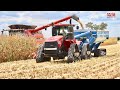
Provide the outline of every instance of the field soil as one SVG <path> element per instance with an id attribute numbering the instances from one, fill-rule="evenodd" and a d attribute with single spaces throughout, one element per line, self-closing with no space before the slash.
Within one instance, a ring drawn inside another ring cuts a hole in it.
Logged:
<path id="1" fill-rule="evenodd" d="M 8 62 L 0 63 L 0 79 L 120 79 L 120 43 L 118 42 L 117 44 L 105 46 L 101 46 L 101 48 L 106 48 L 107 50 L 107 55 L 102 57 L 93 57 L 89 60 L 90 59 L 84 60 L 83 60 L 72 63 L 69 64 L 64 61 L 66 60 L 58 60 L 52 61 L 52 60 L 48 62 L 36 63 L 35 59 L 25 60 L 18 61 L 14 61 Z"/>

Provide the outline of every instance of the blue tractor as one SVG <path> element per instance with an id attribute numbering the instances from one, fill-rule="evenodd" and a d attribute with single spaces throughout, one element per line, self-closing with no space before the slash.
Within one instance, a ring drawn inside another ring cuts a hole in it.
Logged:
<path id="1" fill-rule="evenodd" d="M 107 39 L 109 39 L 109 31 L 102 31 L 88 30 L 75 30 L 74 33 L 74 38 L 78 41 L 80 41 L 78 45 L 81 55 L 80 53 L 81 57 L 81 59 L 90 59 L 92 55 L 93 52 L 94 57 L 97 57 L 106 55 L 106 49 L 103 48 L 99 49 L 100 44 L 102 43 Z"/>

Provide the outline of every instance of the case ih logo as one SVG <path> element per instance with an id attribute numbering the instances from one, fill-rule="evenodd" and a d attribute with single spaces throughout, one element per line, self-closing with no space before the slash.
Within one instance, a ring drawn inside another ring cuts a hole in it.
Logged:
<path id="1" fill-rule="evenodd" d="M 111 13 L 107 13 L 107 18 L 115 18 L 115 16 L 116 16 L 114 12 L 109 12 Z"/>

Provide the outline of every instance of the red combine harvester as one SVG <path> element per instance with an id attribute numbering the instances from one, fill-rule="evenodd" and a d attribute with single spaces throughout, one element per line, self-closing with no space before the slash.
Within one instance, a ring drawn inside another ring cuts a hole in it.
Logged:
<path id="1" fill-rule="evenodd" d="M 19 24 L 15 24 L 7 26 L 10 28 L 6 30 L 3 29 L 1 32 L 2 32 L 2 36 L 3 35 L 5 34 L 3 33 L 7 31 L 9 34 L 9 36 L 16 35 L 24 35 L 24 30 L 34 29 L 38 26 L 33 25 L 29 25 Z M 36 39 L 36 43 L 39 44 L 43 43 L 45 39 L 44 38 L 43 34 L 41 32 L 37 32 L 39 33 L 34 34 L 34 36 Z"/>
<path id="2" fill-rule="evenodd" d="M 49 38 L 45 40 L 45 41 L 42 46 L 39 47 L 38 50 L 36 57 L 36 61 L 37 63 L 45 61 L 49 61 L 51 58 L 52 56 L 53 58 L 54 59 L 62 59 L 66 57 L 67 56 L 68 56 L 68 60 L 66 61 L 71 62 L 72 62 L 76 60 L 76 59 L 80 59 L 80 56 L 79 47 L 78 47 L 76 39 L 74 37 L 74 31 L 73 29 L 74 25 L 72 25 L 72 19 L 73 19 L 79 23 L 81 25 L 82 29 L 84 29 L 82 24 L 79 19 L 80 18 L 75 15 L 71 15 L 71 16 L 66 17 L 57 21 L 51 23 L 36 29 L 33 29 L 25 30 L 25 33 L 29 36 L 35 36 L 38 31 L 45 29 L 45 31 L 48 27 L 52 26 L 52 37 Z M 70 24 L 59 24 L 60 23 L 65 21 L 69 20 L 70 20 Z M 57 25 L 58 23 L 59 25 Z"/>

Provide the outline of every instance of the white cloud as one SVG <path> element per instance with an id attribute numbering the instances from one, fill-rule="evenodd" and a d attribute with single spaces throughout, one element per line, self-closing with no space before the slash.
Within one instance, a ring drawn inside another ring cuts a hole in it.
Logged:
<path id="1" fill-rule="evenodd" d="M 95 19 L 106 18 L 107 17 L 105 12 L 95 11 L 90 12 L 92 11 L 89 12 L 92 13 L 88 16 L 91 21 Z"/>

